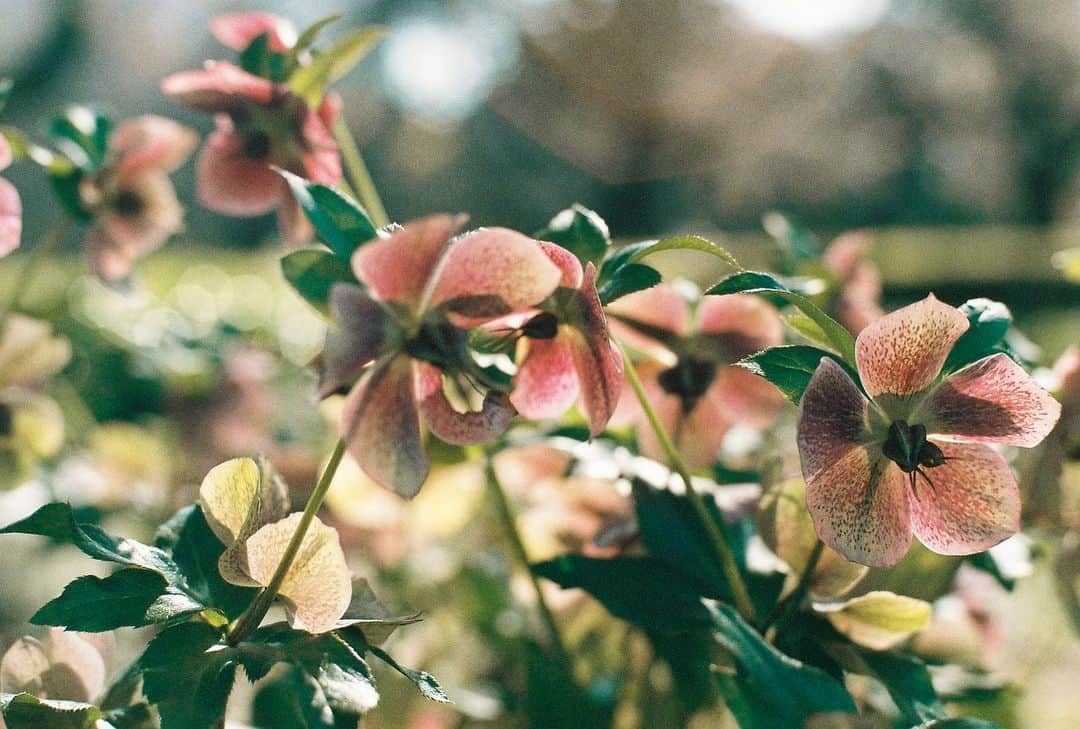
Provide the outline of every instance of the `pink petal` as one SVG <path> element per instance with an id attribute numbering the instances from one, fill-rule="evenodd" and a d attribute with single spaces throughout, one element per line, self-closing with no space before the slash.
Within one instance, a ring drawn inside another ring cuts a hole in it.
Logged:
<path id="1" fill-rule="evenodd" d="M 317 111 L 319 117 L 326 129 L 332 130 L 335 123 L 341 116 L 343 108 L 343 101 L 341 96 L 337 92 L 329 91 L 324 94 L 323 99 Z"/>
<path id="2" fill-rule="evenodd" d="M 873 397 L 883 394 L 906 396 L 926 390 L 938 375 L 955 341 L 967 330 L 969 323 L 960 311 L 939 301 L 931 294 L 927 298 L 886 315 L 871 324 L 858 335 L 856 342 L 856 359 L 861 380 L 868 394 Z"/>
<path id="3" fill-rule="evenodd" d="M 879 274 L 876 267 L 871 263 L 864 261 L 858 264 L 852 274 L 842 285 L 838 300 L 834 305 L 836 316 L 841 323 L 852 332 L 857 334 L 884 315 L 880 302 L 882 288 Z"/>
<path id="4" fill-rule="evenodd" d="M 407 356 L 399 355 L 388 362 L 376 364 L 364 376 L 347 397 L 342 414 L 341 436 L 348 444 L 348 451 L 371 478 L 405 498 L 413 498 L 426 479 L 429 469 L 420 432 L 419 418 L 414 392 L 414 374 L 412 361 Z"/>
<path id="5" fill-rule="evenodd" d="M 766 380 L 751 373 L 741 367 L 723 366 L 718 369 L 716 377 L 703 398 L 725 414 L 725 420 L 732 424 L 738 424 L 758 429 L 762 429 L 770 425 L 787 402 L 778 389 Z"/>
<path id="6" fill-rule="evenodd" d="M 15 187 L 7 180 L 0 178 L 0 257 L 6 256 L 19 246 L 20 242 L 22 226 L 21 213 L 21 200 Z"/>
<path id="7" fill-rule="evenodd" d="M 514 388 L 509 401 L 526 418 L 539 420 L 559 417 L 572 406 L 579 393 L 578 375 L 575 369 L 573 352 L 566 337 L 559 336 L 549 340 L 527 340 L 527 352 L 514 379 Z"/>
<path id="8" fill-rule="evenodd" d="M 160 84 L 161 91 L 187 106 L 210 113 L 234 111 L 247 103 L 269 105 L 274 97 L 274 86 L 270 81 L 253 75 L 230 63 L 222 61 L 207 61 L 204 69 L 181 72 L 166 77 Z"/>
<path id="9" fill-rule="evenodd" d="M 247 158 L 242 154 L 243 140 L 239 135 L 220 130 L 210 134 L 199 154 L 196 165 L 198 199 L 206 207 L 214 211 L 235 216 L 252 216 L 264 214 L 274 209 L 281 201 L 284 190 L 282 178 L 262 161 Z"/>
<path id="10" fill-rule="evenodd" d="M 873 567 L 890 567 L 900 561 L 910 546 L 911 532 L 904 474 L 876 448 L 856 446 L 807 477 L 807 504 L 818 535 L 823 542 L 851 561 Z"/>
<path id="11" fill-rule="evenodd" d="M 303 172 L 305 177 L 314 182 L 330 186 L 336 185 L 342 178 L 341 161 L 337 145 L 329 129 L 317 113 L 309 111 L 304 116 L 301 132 L 304 150 L 302 157 Z"/>
<path id="12" fill-rule="evenodd" d="M 281 194 L 281 202 L 277 210 L 278 226 L 283 240 L 288 247 L 295 247 L 305 245 L 311 241 L 314 236 L 314 227 L 303 211 L 299 203 L 286 187 Z M 281 181 L 281 185 L 286 185 L 285 181 Z"/>
<path id="13" fill-rule="evenodd" d="M 661 423 L 672 438 L 680 453 L 692 468 L 702 465 L 697 454 L 698 449 L 688 447 L 694 442 L 687 443 L 684 439 L 689 430 L 681 428 L 684 418 L 681 399 L 666 392 L 659 384 L 658 376 L 666 367 L 656 361 L 646 361 L 635 366 L 647 397 Z M 635 436 L 642 453 L 652 459 L 667 462 L 666 455 L 631 388 L 625 386 L 621 395 L 614 420 L 620 424 L 631 424 L 635 426 Z"/>
<path id="14" fill-rule="evenodd" d="M 388 238 L 370 242 L 357 249 L 352 258 L 353 269 L 358 279 L 365 284 L 377 299 L 407 304 L 414 308 L 418 305 L 423 292 L 449 240 L 465 222 L 465 217 L 441 214 L 426 217 L 409 223 Z"/>
<path id="15" fill-rule="evenodd" d="M 924 470 L 934 486 L 918 475 L 916 485 L 917 492 L 909 498 L 913 531 L 922 543 L 937 554 L 964 555 L 984 551 L 1018 532 L 1021 507 L 1018 486 L 1009 466 L 999 454 L 984 445 L 955 443 L 933 439 L 948 459 L 944 465 Z"/>
<path id="16" fill-rule="evenodd" d="M 673 425 L 669 431 L 680 454 L 691 469 L 703 469 L 711 467 L 715 462 L 720 451 L 724 440 L 732 424 L 729 414 L 710 388 L 688 413 L 682 412 L 682 402 L 679 397 L 667 395 L 679 404 Z"/>
<path id="17" fill-rule="evenodd" d="M 238 51 L 243 51 L 258 37 L 265 34 L 269 36 L 269 51 L 280 53 L 290 50 L 296 43 L 298 38 L 295 26 L 288 20 L 268 12 L 223 13 L 211 19 L 210 30 L 214 37 L 225 46 Z"/>
<path id="18" fill-rule="evenodd" d="M 579 259 L 574 254 L 558 245 L 545 241 L 538 241 L 538 244 L 551 261 L 560 269 L 562 276 L 559 286 L 574 289 L 580 288 L 583 280 L 583 270 Z"/>
<path id="19" fill-rule="evenodd" d="M 822 262 L 826 268 L 842 280 L 849 278 L 866 257 L 870 248 L 871 240 L 869 231 L 859 230 L 847 232 L 839 236 L 828 245 L 822 256 Z"/>
<path id="20" fill-rule="evenodd" d="M 1061 414 L 1061 405 L 1006 354 L 996 354 L 973 363 L 954 373 L 934 389 L 912 420 L 924 422 L 929 433 L 967 441 L 998 443 L 1033 448 L 1049 434 Z"/>
<path id="21" fill-rule="evenodd" d="M 577 304 L 577 316 L 576 327 L 569 332 L 574 362 L 581 388 L 582 406 L 589 424 L 590 434 L 595 437 L 602 432 L 613 414 L 621 394 L 623 374 L 621 354 L 611 341 L 603 310 L 595 287 L 596 273 L 595 267 L 590 261 L 585 268 L 584 281 L 575 300 Z"/>
<path id="22" fill-rule="evenodd" d="M 86 254 L 91 268 L 98 277 L 107 281 L 119 280 L 127 276 L 130 272 L 135 259 L 135 253 L 129 248 L 119 243 L 108 234 L 103 226 L 98 225 L 91 228 L 86 236 L 85 243 Z"/>
<path id="23" fill-rule="evenodd" d="M 703 296 L 697 310 L 697 329 L 709 343 L 718 348 L 716 355 L 720 361 L 732 362 L 771 346 L 775 346 L 783 342 L 783 324 L 776 309 L 762 298 L 748 294 L 732 294 L 719 296 Z"/>
<path id="24" fill-rule="evenodd" d="M 651 288 L 625 296 L 608 305 L 609 313 L 653 327 L 681 336 L 688 334 L 690 325 L 690 307 L 674 287 L 667 284 L 661 284 Z"/>
<path id="25" fill-rule="evenodd" d="M 418 361 L 418 391 L 420 402 L 420 413 L 425 423 L 434 435 L 445 442 L 458 445 L 469 445 L 489 442 L 506 431 L 516 413 L 507 394 L 493 391 L 485 395 L 481 411 L 458 412 L 450 403 L 443 390 L 442 373 L 437 367 Z"/>
<path id="26" fill-rule="evenodd" d="M 199 137 L 193 130 L 170 119 L 154 115 L 145 115 L 123 121 L 111 135 L 110 146 L 117 155 L 116 172 L 119 177 L 133 176 L 149 171 L 172 171 L 184 163 L 191 155 L 198 143 Z"/>
<path id="27" fill-rule="evenodd" d="M 328 329 L 319 371 L 319 396 L 325 398 L 351 383 L 359 376 L 363 368 L 376 358 L 384 346 L 389 322 L 386 312 L 359 287 L 346 284 L 335 284 L 330 292 L 329 305 L 336 325 Z"/>
<path id="28" fill-rule="evenodd" d="M 442 306 L 459 315 L 463 323 L 479 323 L 537 304 L 549 296 L 558 286 L 563 274 L 532 238 L 504 228 L 482 228 L 462 236 L 452 243 L 435 274 L 434 287 L 429 303 L 431 309 Z"/>
<path id="29" fill-rule="evenodd" d="M 3 134 L 0 134 L 0 171 L 6 169 L 13 162 L 13 154 L 9 144 Z"/>
<path id="30" fill-rule="evenodd" d="M 797 443 L 804 476 L 807 483 L 818 472 L 828 468 L 868 439 L 869 402 L 862 394 L 845 370 L 831 358 L 823 358 L 816 369 L 801 399 L 797 424 Z"/>

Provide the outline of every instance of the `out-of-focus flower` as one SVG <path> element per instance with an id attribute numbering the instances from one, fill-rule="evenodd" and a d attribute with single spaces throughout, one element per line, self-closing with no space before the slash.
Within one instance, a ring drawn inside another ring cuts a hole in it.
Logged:
<path id="1" fill-rule="evenodd" d="M 214 17 L 210 22 L 211 34 L 223 45 L 237 51 L 243 51 L 260 36 L 264 35 L 268 37 L 269 50 L 276 53 L 286 52 L 294 46 L 298 39 L 298 33 L 292 22 L 280 16 L 266 12 L 240 12 L 222 14 Z"/>
<path id="2" fill-rule="evenodd" d="M 175 73 L 161 82 L 162 91 L 186 106 L 215 115 L 216 130 L 208 137 L 197 159 L 197 192 L 200 202 L 211 210 L 232 216 L 257 216 L 277 209 L 280 229 L 287 243 L 300 245 L 311 238 L 313 230 L 285 182 L 273 167 L 284 169 L 321 184 L 336 185 L 341 178 L 341 160 L 330 129 L 342 110 L 340 99 L 335 93 L 325 95 L 318 109 L 312 109 L 286 85 L 253 75 L 226 61 L 208 61 L 204 69 Z"/>
<path id="3" fill-rule="evenodd" d="M 831 312 L 845 327 L 856 334 L 884 314 L 880 306 L 881 288 L 880 276 L 876 267 L 867 257 L 871 243 L 870 234 L 866 231 L 852 231 L 839 236 L 829 244 L 822 255 L 822 262 L 826 268 L 837 280 L 837 288 Z"/>
<path id="4" fill-rule="evenodd" d="M 651 402 L 682 455 L 693 469 L 713 465 L 728 429 L 737 424 L 759 429 L 768 425 L 783 406 L 783 398 L 770 384 L 741 368 L 730 365 L 745 356 L 782 342 L 783 326 L 776 309 L 758 297 L 742 294 L 702 297 L 693 309 L 674 286 L 662 285 L 621 298 L 608 307 L 613 329 L 621 338 L 654 356 L 637 367 Z M 636 424 L 638 441 L 644 454 L 663 461 L 664 453 L 631 392 L 621 398 L 616 418 L 618 422 Z"/>
<path id="5" fill-rule="evenodd" d="M 555 244 L 540 241 L 541 248 L 562 272 L 560 284 L 544 309 L 530 316 L 520 328 L 519 348 L 522 352 L 510 399 L 515 408 L 526 418 L 541 419 L 558 417 L 580 397 L 591 435 L 600 435 L 614 412 L 622 388 L 622 357 L 611 340 L 596 288 L 596 269 L 590 261 L 584 269 L 575 255 Z"/>
<path id="6" fill-rule="evenodd" d="M 440 214 L 409 223 L 388 237 L 360 247 L 352 257 L 352 270 L 365 288 L 337 283 L 330 292 L 330 307 L 337 325 L 328 330 L 320 371 L 320 392 L 324 397 L 350 387 L 339 427 L 353 457 L 373 479 L 408 499 L 416 494 L 428 474 L 428 465 L 420 430 L 421 417 L 432 433 L 448 443 L 463 444 L 484 442 L 504 432 L 514 414 L 504 384 L 478 365 L 469 354 L 466 328 L 536 306 L 556 289 L 562 274 L 533 239 L 503 228 L 480 229 L 454 238 L 464 219 Z M 453 407 L 444 387 L 444 376 L 456 389 L 454 396 L 466 413 Z M 477 410 L 470 410 L 482 386 L 487 392 Z"/>
<path id="7" fill-rule="evenodd" d="M 891 567 L 907 552 L 913 531 L 923 544 L 941 554 L 963 555 L 983 551 L 1015 533 L 1019 529 L 1020 501 L 1016 480 L 1004 458 L 984 443 L 1034 447 L 1050 432 L 1060 413 L 1060 405 L 1011 359 L 1001 353 L 979 360 L 939 381 L 938 376 L 953 345 L 970 324 L 962 312 L 930 297 L 885 316 L 864 329 L 855 342 L 858 374 L 868 399 L 844 369 L 831 358 L 822 358 L 800 403 L 797 441 L 807 486 L 807 503 L 820 538 L 847 558 L 871 566 Z"/>
<path id="8" fill-rule="evenodd" d="M 207 474 L 200 487 L 199 500 L 211 530 L 227 546 L 218 564 L 223 579 L 233 584 L 265 587 L 270 583 L 302 516 L 299 512 L 287 516 L 289 505 L 286 487 L 266 462 L 259 463 L 249 458 L 237 458 L 218 465 Z M 352 595 L 352 582 L 337 533 L 315 517 L 305 534 L 295 558 L 278 591 L 293 627 L 315 633 L 331 630 L 348 608 Z"/>
<path id="9" fill-rule="evenodd" d="M 7 180 L 0 178 L 0 257 L 5 256 L 19 246 L 22 227 L 21 215 L 22 211 L 20 198 L 14 186 Z M 5 137 L 0 134 L 0 172 L 5 169 L 12 163 L 12 151 Z"/>
<path id="10" fill-rule="evenodd" d="M 92 226 L 87 236 L 87 252 L 92 268 L 104 279 L 122 278 L 129 273 L 134 260 L 160 247 L 169 237 L 182 229 L 183 210 L 168 175 L 187 160 L 197 144 L 198 138 L 194 131 L 169 119 L 152 114 L 123 121 L 109 137 L 109 160 L 93 173 L 82 178 L 78 189 L 80 205 L 92 219 Z"/>
<path id="11" fill-rule="evenodd" d="M 106 667 L 102 653 L 89 636 L 52 627 L 43 642 L 29 636 L 21 637 L 7 651 L 0 662 L 0 691 L 8 694 L 25 692 L 40 698 L 56 699 L 80 702 L 91 702 L 105 689 Z"/>
<path id="12" fill-rule="evenodd" d="M 957 571 L 951 591 L 935 602 L 933 615 L 927 628 L 914 639 L 913 647 L 918 654 L 937 661 L 956 662 L 976 668 L 990 671 L 1002 668 L 1005 649 L 1005 621 L 1008 594 L 992 575 L 963 563 Z"/>

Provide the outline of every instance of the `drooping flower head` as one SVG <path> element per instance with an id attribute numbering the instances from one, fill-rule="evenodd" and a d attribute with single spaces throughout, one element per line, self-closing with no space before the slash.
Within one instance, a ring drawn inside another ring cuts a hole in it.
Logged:
<path id="1" fill-rule="evenodd" d="M 768 424 L 783 405 L 782 397 L 766 382 L 731 364 L 741 358 L 782 341 L 782 324 L 774 307 L 758 297 L 742 294 L 702 297 L 694 309 L 672 285 L 663 284 L 619 299 L 608 307 L 615 328 L 624 339 L 653 356 L 637 368 L 654 408 L 690 467 L 711 466 L 729 429 L 736 424 L 759 428 Z M 653 458 L 664 459 L 663 451 L 632 397 L 624 396 L 620 401 L 618 420 L 638 424 L 638 439 L 643 453 Z"/>
<path id="2" fill-rule="evenodd" d="M 160 247 L 169 237 L 182 229 L 183 208 L 177 199 L 169 174 L 188 160 L 199 139 L 194 131 L 169 119 L 152 114 L 123 121 L 109 137 L 108 156 L 105 163 L 79 180 L 78 193 L 79 205 L 91 220 L 91 228 L 87 236 L 87 252 L 92 268 L 104 279 L 122 278 L 130 272 L 134 260 Z"/>
<path id="3" fill-rule="evenodd" d="M 197 194 L 201 203 L 211 210 L 232 216 L 258 216 L 278 209 L 279 226 L 288 244 L 306 243 L 312 237 L 312 229 L 284 181 L 272 168 L 279 167 L 321 184 L 334 185 L 341 179 L 341 160 L 330 129 L 342 110 L 340 97 L 332 93 L 324 95 L 315 109 L 284 82 L 251 73 L 227 61 L 207 61 L 203 69 L 172 74 L 161 81 L 161 90 L 186 106 L 215 115 L 216 130 L 209 136 L 197 159 Z M 259 37 L 267 36 L 269 50 L 276 53 L 291 50 L 298 37 L 290 22 L 267 13 L 243 13 L 220 16 L 211 21 L 211 31 L 225 46 L 243 51 Z"/>
<path id="4" fill-rule="evenodd" d="M 508 386 L 477 365 L 468 351 L 468 328 L 536 306 L 556 290 L 563 274 L 533 239 L 503 228 L 480 229 L 455 238 L 465 219 L 446 215 L 437 215 L 411 222 L 387 237 L 361 246 L 352 256 L 352 270 L 363 287 L 337 283 L 330 292 L 330 308 L 338 325 L 328 332 L 321 366 L 320 391 L 323 397 L 351 387 L 342 414 L 341 433 L 355 459 L 372 479 L 408 498 L 416 494 L 429 472 L 420 430 L 421 418 L 434 435 L 452 444 L 484 443 L 504 431 L 515 413 L 507 394 Z M 448 398 L 443 378 L 454 391 L 457 408 Z M 481 404 L 474 401 L 481 391 L 486 391 Z"/>
<path id="5" fill-rule="evenodd" d="M 591 435 L 595 436 L 602 432 L 614 412 L 622 388 L 622 358 L 611 339 L 597 291 L 595 266 L 589 262 L 583 270 L 579 258 L 558 245 L 541 241 L 539 247 L 561 271 L 559 286 L 541 309 L 528 314 L 519 329 L 519 366 L 510 400 L 516 409 L 527 418 L 540 419 L 559 417 L 580 397 Z"/>
<path id="6" fill-rule="evenodd" d="M 800 403 L 797 441 L 807 486 L 807 501 L 819 538 L 849 559 L 870 566 L 890 567 L 904 557 L 914 533 L 929 549 L 942 554 L 961 555 L 983 551 L 1015 533 L 1019 529 L 1020 499 L 1016 481 L 1006 461 L 986 443 L 1033 447 L 1049 433 L 1060 414 L 1060 405 L 1004 353 L 983 358 L 941 379 L 939 375 L 954 343 L 970 325 L 964 314 L 932 296 L 880 318 L 861 332 L 856 341 L 856 359 L 862 390 L 841 365 L 829 358 L 822 358 Z"/>
<path id="7" fill-rule="evenodd" d="M 0 257 L 6 256 L 19 246 L 22 227 L 21 212 L 21 200 L 15 187 L 7 180 L 0 178 Z M 0 171 L 6 169 L 12 163 L 12 151 L 5 137 L 0 133 Z"/>

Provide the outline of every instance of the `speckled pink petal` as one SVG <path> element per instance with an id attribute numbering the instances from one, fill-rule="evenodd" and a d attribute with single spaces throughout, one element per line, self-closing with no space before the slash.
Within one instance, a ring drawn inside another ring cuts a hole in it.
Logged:
<path id="1" fill-rule="evenodd" d="M 904 474 L 875 447 L 852 446 L 842 455 L 807 478 L 807 506 L 820 539 L 849 560 L 873 567 L 890 567 L 899 562 L 910 546 L 911 532 Z"/>
<path id="2" fill-rule="evenodd" d="M 622 297 L 608 305 L 608 311 L 620 318 L 624 318 L 682 336 L 689 332 L 690 322 L 690 309 L 687 303 L 673 286 L 666 284 L 662 284 Z"/>
<path id="3" fill-rule="evenodd" d="M 566 288 L 579 289 L 583 280 L 583 271 L 580 260 L 571 252 L 553 243 L 545 241 L 538 241 L 538 245 L 553 263 L 558 266 L 562 274 L 562 278 L 559 285 Z"/>
<path id="4" fill-rule="evenodd" d="M 843 368 L 830 358 L 822 358 L 801 398 L 797 426 L 797 443 L 805 479 L 809 482 L 815 473 L 832 466 L 850 450 L 869 440 L 869 403 Z"/>
<path id="5" fill-rule="evenodd" d="M 195 131 L 170 119 L 155 115 L 144 115 L 122 121 L 110 137 L 110 148 L 118 157 L 115 168 L 118 176 L 122 178 L 157 170 L 172 171 L 188 160 L 198 143 L 199 137 Z"/>
<path id="6" fill-rule="evenodd" d="M 319 395 L 324 398 L 338 391 L 358 378 L 363 368 L 377 358 L 385 344 L 389 318 L 382 306 L 370 298 L 360 287 L 339 283 L 332 287 L 329 298 L 329 305 L 335 324 L 328 329 L 319 370 Z"/>
<path id="7" fill-rule="evenodd" d="M 338 148 L 330 130 L 326 125 L 319 114 L 309 110 L 305 115 L 301 130 L 303 150 L 301 158 L 304 176 L 313 182 L 330 186 L 336 185 L 342 178 L 341 161 Z"/>
<path id="8" fill-rule="evenodd" d="M 567 332 L 581 390 L 582 408 L 589 424 L 590 434 L 594 437 L 602 432 L 613 415 L 622 391 L 623 367 L 621 354 L 611 340 L 603 310 L 595 287 L 596 271 L 591 261 L 585 268 L 583 283 L 575 299 L 577 319 L 576 326 Z"/>
<path id="9" fill-rule="evenodd" d="M 357 249 L 352 258 L 352 267 L 358 279 L 365 284 L 374 296 L 382 300 L 402 303 L 414 308 L 418 305 L 425 288 L 449 240 L 465 222 L 465 217 L 439 214 L 412 221 L 386 239 L 372 241 Z"/>
<path id="10" fill-rule="evenodd" d="M 237 135 L 220 130 L 210 134 L 199 154 L 196 166 L 198 200 L 210 210 L 233 216 L 255 216 L 270 212 L 281 202 L 285 189 L 281 177 L 263 161 L 246 158 L 242 153 L 243 139 Z"/>
<path id="11" fill-rule="evenodd" d="M 866 327 L 856 339 L 856 359 L 862 384 L 871 398 L 883 394 L 905 396 L 924 391 L 934 382 L 954 343 L 970 327 L 967 319 L 959 310 L 939 301 L 931 294 L 927 298 L 886 315 Z"/>
<path id="12" fill-rule="evenodd" d="M 225 46 L 238 51 L 243 51 L 257 38 L 262 35 L 268 35 L 270 50 L 278 54 L 287 51 L 296 44 L 298 37 L 296 28 L 289 20 L 267 12 L 242 12 L 218 15 L 210 20 L 210 30 L 213 36 Z"/>
<path id="13" fill-rule="evenodd" d="M 510 397 L 511 404 L 526 418 L 539 420 L 558 417 L 571 407 L 577 398 L 579 390 L 578 379 L 571 347 L 566 337 L 558 336 L 552 339 L 528 340 L 526 354 L 514 379 L 514 388 Z"/>
<path id="14" fill-rule="evenodd" d="M 919 540 L 931 550 L 941 554 L 964 555 L 984 551 L 1016 533 L 1019 529 L 1021 506 L 1018 486 L 1010 468 L 1001 455 L 985 445 L 956 443 L 933 439 L 948 459 L 944 465 L 924 470 L 934 486 L 919 475 L 916 483 L 917 495 L 909 495 L 912 529 Z"/>
<path id="15" fill-rule="evenodd" d="M 7 180 L 0 178 L 0 257 L 6 256 L 18 247 L 20 243 L 22 227 L 22 210 L 20 197 L 14 186 Z"/>
<path id="16" fill-rule="evenodd" d="M 460 324 L 477 324 L 537 304 L 554 292 L 563 275 L 534 239 L 505 228 L 482 228 L 463 235 L 453 242 L 435 273 L 434 286 L 428 304 L 430 308 L 443 307 L 457 315 Z"/>
<path id="17" fill-rule="evenodd" d="M 270 81 L 253 75 L 230 63 L 221 61 L 207 61 L 204 69 L 180 72 L 166 77 L 160 84 L 161 91 L 186 106 L 210 113 L 235 111 L 247 103 L 269 105 L 274 96 L 274 86 Z"/>
<path id="18" fill-rule="evenodd" d="M 1033 448 L 1048 435 L 1060 416 L 1061 405 L 1032 379 L 1030 375 L 1005 354 L 996 354 L 973 363 L 954 373 L 938 386 L 921 405 L 913 420 L 923 422 L 929 433 L 963 441 L 988 442 Z"/>
<path id="19" fill-rule="evenodd" d="M 725 419 L 731 424 L 736 424 L 758 429 L 762 429 L 771 424 L 785 405 L 786 400 L 778 389 L 766 380 L 740 367 L 730 366 L 723 366 L 718 369 L 715 379 L 706 392 L 703 399 L 711 402 L 715 408 L 725 414 Z"/>
<path id="20" fill-rule="evenodd" d="M 368 371 L 347 397 L 342 414 L 341 435 L 348 445 L 349 452 L 365 472 L 374 480 L 405 498 L 412 498 L 419 490 L 427 476 L 429 468 L 421 437 L 419 417 L 414 391 L 414 370 L 411 358 L 400 354 L 389 362 L 378 363 Z"/>
<path id="21" fill-rule="evenodd" d="M 728 361 L 734 361 L 744 356 L 783 342 L 783 324 L 775 307 L 760 297 L 748 294 L 731 294 L 719 296 L 703 296 L 696 312 L 697 331 L 712 338 L 723 338 Z"/>
<path id="22" fill-rule="evenodd" d="M 418 395 L 420 402 L 420 412 L 424 422 L 435 436 L 448 443 L 459 445 L 469 445 L 489 442 L 506 431 L 516 412 L 511 403 L 507 394 L 492 391 L 486 395 L 480 411 L 459 412 L 451 405 L 443 390 L 441 370 L 426 363 L 418 362 Z"/>

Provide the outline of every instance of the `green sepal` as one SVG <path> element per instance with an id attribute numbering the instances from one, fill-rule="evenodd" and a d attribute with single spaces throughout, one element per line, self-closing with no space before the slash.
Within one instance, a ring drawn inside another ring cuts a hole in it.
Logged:
<path id="1" fill-rule="evenodd" d="M 626 295 L 650 288 L 662 282 L 662 276 L 656 269 L 644 264 L 627 264 L 620 268 L 606 279 L 598 288 L 598 295 L 602 304 L 606 305 Z"/>
<path id="2" fill-rule="evenodd" d="M 784 345 L 770 348 L 746 357 L 734 364 L 767 380 L 778 388 L 794 404 L 798 404 L 822 358 L 829 357 L 841 365 L 858 386 L 859 380 L 857 373 L 847 364 L 830 352 L 809 345 Z"/>
<path id="3" fill-rule="evenodd" d="M 950 373 L 987 356 L 1008 351 L 1002 342 L 1012 323 L 1012 314 L 1004 304 L 985 298 L 976 298 L 966 302 L 957 308 L 968 318 L 969 327 L 955 342 L 942 369 L 942 373 Z"/>
<path id="4" fill-rule="evenodd" d="M 378 237 L 378 230 L 364 209 L 352 199 L 330 187 L 310 181 L 284 170 L 279 170 L 303 211 L 314 227 L 319 238 L 343 261 L 349 262 L 354 251 L 362 245 Z"/>
<path id="5" fill-rule="evenodd" d="M 66 110 L 64 114 L 55 118 L 50 127 L 50 132 L 69 159 L 85 171 L 91 171 L 105 163 L 108 150 L 108 140 L 113 125 L 108 118 L 92 109 L 82 106 L 73 106 Z"/>
<path id="6" fill-rule="evenodd" d="M 239 55 L 239 64 L 243 70 L 253 75 L 278 83 L 282 82 L 287 78 L 286 55 L 270 51 L 270 37 L 269 33 L 263 33 L 254 39 Z"/>
<path id="7" fill-rule="evenodd" d="M 534 233 L 533 238 L 554 243 L 568 250 L 578 258 L 583 266 L 590 262 L 599 265 L 606 253 L 611 241 L 607 224 L 597 213 L 579 204 L 575 203 L 552 218 L 544 228 Z"/>
<path id="8" fill-rule="evenodd" d="M 332 253 L 317 249 L 302 249 L 285 255 L 281 260 L 282 274 L 302 298 L 325 316 L 329 316 L 329 297 L 331 288 L 338 283 L 349 283 L 359 285 L 350 266 Z"/>

